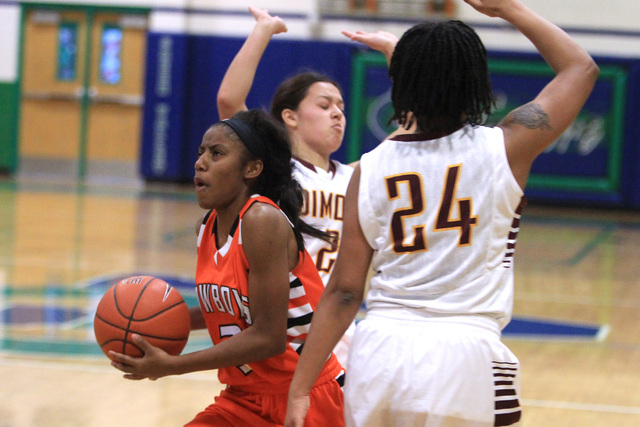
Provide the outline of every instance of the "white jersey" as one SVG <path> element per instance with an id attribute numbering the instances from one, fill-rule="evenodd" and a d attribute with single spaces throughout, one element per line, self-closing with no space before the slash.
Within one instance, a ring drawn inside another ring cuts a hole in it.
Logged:
<path id="1" fill-rule="evenodd" d="M 422 140 L 420 135 L 401 135 L 384 142 L 360 159 L 361 175 L 358 202 L 360 225 L 368 242 L 374 250 L 372 266 L 375 272 L 367 298 L 367 309 L 405 307 L 434 315 L 478 314 L 494 318 L 502 328 L 510 321 L 513 302 L 513 257 L 521 210 L 524 204 L 523 192 L 514 178 L 507 160 L 502 129 L 496 128 L 467 126 L 440 139 Z"/>
<path id="2" fill-rule="evenodd" d="M 331 160 L 331 170 L 328 172 L 320 168 L 315 168 L 312 164 L 294 158 L 293 175 L 303 188 L 304 198 L 304 205 L 300 218 L 317 229 L 336 235 L 339 240 L 342 236 L 345 195 L 354 168 Z M 316 238 L 305 236 L 305 248 L 312 257 L 326 287 L 335 263 L 338 249 L 338 243 L 333 245 Z"/>

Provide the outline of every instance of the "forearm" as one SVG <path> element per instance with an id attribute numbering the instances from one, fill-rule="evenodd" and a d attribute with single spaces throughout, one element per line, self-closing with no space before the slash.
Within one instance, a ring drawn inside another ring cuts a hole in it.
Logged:
<path id="1" fill-rule="evenodd" d="M 177 356 L 171 361 L 170 375 L 179 375 L 187 373 L 224 368 L 226 367 L 239 366 L 275 356 L 283 352 L 286 344 L 285 336 L 275 338 L 271 335 L 256 333 L 251 327 L 209 348 L 202 350 Z"/>
<path id="2" fill-rule="evenodd" d="M 273 34 L 268 26 L 257 23 L 253 30 L 230 65 L 221 83 L 217 96 L 217 103 L 219 114 L 221 119 L 228 118 L 237 112 L 247 109 L 245 102 L 253 83 L 256 72 L 261 58 Z"/>
<path id="3" fill-rule="evenodd" d="M 572 67 L 595 67 L 595 63 L 588 53 L 560 28 L 531 10 L 519 1 L 509 2 L 509 3 L 498 11 L 497 15 L 511 24 L 532 42 L 544 59 L 555 72 L 559 73 Z"/>

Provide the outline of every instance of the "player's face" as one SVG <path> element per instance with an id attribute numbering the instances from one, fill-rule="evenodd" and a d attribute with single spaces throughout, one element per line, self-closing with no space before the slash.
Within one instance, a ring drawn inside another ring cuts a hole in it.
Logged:
<path id="1" fill-rule="evenodd" d="M 346 119 L 344 113 L 344 102 L 338 88 L 333 84 L 326 82 L 316 82 L 309 87 L 306 97 L 300 103 L 295 113 L 297 119 L 293 137 L 297 144 L 303 144 L 309 149 L 327 159 L 334 152 L 339 148 L 343 140 L 346 124 Z"/>
<path id="2" fill-rule="evenodd" d="M 195 164 L 195 173 L 194 182 L 199 205 L 205 209 L 222 209 L 229 205 L 239 198 L 244 196 L 249 191 L 244 179 L 244 170 L 247 154 L 246 149 L 241 142 L 229 139 L 229 132 L 233 132 L 224 125 L 219 125 L 211 128 L 204 134 L 203 139 L 198 151 L 198 158 Z"/>

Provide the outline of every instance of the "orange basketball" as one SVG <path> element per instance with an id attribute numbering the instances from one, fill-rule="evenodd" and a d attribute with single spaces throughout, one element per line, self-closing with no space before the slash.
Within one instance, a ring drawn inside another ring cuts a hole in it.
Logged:
<path id="1" fill-rule="evenodd" d="M 190 331 L 190 318 L 189 309 L 178 291 L 163 280 L 149 276 L 134 276 L 122 280 L 114 285 L 107 291 L 98 304 L 94 320 L 94 329 L 96 340 L 107 357 L 110 350 L 136 357 L 142 356 L 143 352 L 131 339 L 132 334 L 138 334 L 151 344 L 164 350 L 168 353 L 174 355 L 180 354 L 186 345 Z"/>

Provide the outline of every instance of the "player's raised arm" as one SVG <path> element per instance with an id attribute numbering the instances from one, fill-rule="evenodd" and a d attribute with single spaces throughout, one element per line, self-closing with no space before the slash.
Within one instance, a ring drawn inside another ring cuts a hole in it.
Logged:
<path id="1" fill-rule="evenodd" d="M 398 37 L 389 32 L 382 31 L 370 32 L 357 31 L 353 32 L 344 30 L 342 34 L 352 40 L 367 45 L 367 46 L 384 54 L 388 64 L 390 63 L 391 57 L 398 41 Z"/>
<path id="2" fill-rule="evenodd" d="M 513 110 L 498 124 L 504 131 L 508 158 L 513 172 L 521 187 L 525 185 L 532 161 L 571 125 L 589 96 L 599 74 L 597 65 L 588 53 L 560 28 L 534 12 L 517 0 L 464 0 L 478 11 L 489 16 L 502 18 L 511 24 L 532 42 L 542 56 L 556 74 L 552 81 L 530 102 Z"/>
<path id="3" fill-rule="evenodd" d="M 265 10 L 249 7 L 249 10 L 256 20 L 255 26 L 229 67 L 223 79 L 217 94 L 217 105 L 220 119 L 229 118 L 239 111 L 248 110 L 245 102 L 253 82 L 259 62 L 272 36 L 287 31 L 285 22 L 277 16 L 272 16 Z"/>

